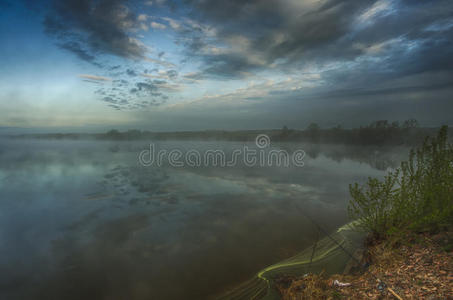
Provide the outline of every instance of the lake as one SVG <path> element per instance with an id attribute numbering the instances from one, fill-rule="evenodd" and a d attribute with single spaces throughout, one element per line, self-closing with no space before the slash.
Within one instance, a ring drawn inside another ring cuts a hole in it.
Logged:
<path id="1" fill-rule="evenodd" d="M 316 227 L 304 216 L 309 215 L 328 232 L 347 223 L 348 184 L 365 181 L 369 176 L 382 177 L 387 168 L 396 166 L 407 155 L 407 149 L 283 143 L 272 145 L 272 149 L 283 149 L 291 154 L 300 149 L 304 151 L 303 166 L 247 165 L 241 160 L 230 166 L 200 165 L 173 166 L 167 163 L 144 166 L 138 159 L 140 153 L 150 145 L 148 141 L 118 142 L 105 141 L 13 140 L 1 139 L 0 144 L 0 299 L 208 299 L 246 280 L 263 268 L 288 257 L 311 245 L 317 236 Z M 210 149 L 221 150 L 228 154 L 245 146 L 254 147 L 254 143 L 203 141 L 160 141 L 153 143 L 158 149 L 178 149 L 182 154 L 193 149 L 202 153 Z"/>

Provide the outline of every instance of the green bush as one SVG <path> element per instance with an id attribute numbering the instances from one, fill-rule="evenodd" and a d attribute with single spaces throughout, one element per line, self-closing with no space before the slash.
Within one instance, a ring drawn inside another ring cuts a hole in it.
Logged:
<path id="1" fill-rule="evenodd" d="M 400 167 L 390 172 L 381 180 L 370 177 L 365 185 L 361 186 L 356 183 L 349 186 L 351 197 L 348 209 L 351 218 L 361 220 L 355 225 L 370 232 L 377 237 L 381 237 L 398 232 L 404 229 L 419 231 L 434 231 L 453 224 L 453 146 L 447 142 L 447 126 L 443 126 L 435 138 L 426 138 L 422 146 L 410 152 L 408 160 L 401 163 Z"/>

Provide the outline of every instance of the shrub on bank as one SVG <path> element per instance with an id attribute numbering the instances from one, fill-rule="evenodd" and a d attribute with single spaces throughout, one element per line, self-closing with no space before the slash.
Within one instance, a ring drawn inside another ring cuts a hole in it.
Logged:
<path id="1" fill-rule="evenodd" d="M 418 231 L 436 231 L 453 224 L 453 145 L 447 142 L 447 126 L 443 126 L 439 131 L 437 136 L 433 138 L 427 137 L 421 147 L 410 150 L 409 159 L 401 163 L 400 167 L 390 172 L 381 180 L 374 178 L 369 178 L 367 183 L 362 186 L 356 183 L 349 186 L 351 198 L 348 209 L 351 218 L 360 220 L 356 225 L 369 232 L 378 238 L 393 234 L 407 229 Z"/>

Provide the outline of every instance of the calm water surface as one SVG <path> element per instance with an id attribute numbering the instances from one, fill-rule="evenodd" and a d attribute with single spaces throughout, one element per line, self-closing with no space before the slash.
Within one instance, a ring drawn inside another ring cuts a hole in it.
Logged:
<path id="1" fill-rule="evenodd" d="M 177 168 L 166 166 L 143 167 L 137 161 L 138 152 L 147 147 L 146 142 L 60 141 L 0 140 L 0 299 L 207 299 L 250 277 L 262 268 L 292 255 L 311 244 L 316 236 L 315 227 L 303 216 L 308 213 L 327 230 L 333 230 L 347 221 L 348 184 L 355 181 L 362 182 L 369 176 L 382 176 L 386 168 L 396 165 L 405 155 L 407 149 L 378 149 L 371 147 L 354 147 L 282 143 L 274 147 L 287 150 L 302 149 L 307 153 L 304 167 L 246 167 L 241 164 L 234 167 L 219 167 Z M 184 142 L 158 142 L 161 149 L 235 149 L 244 145 L 236 142 Z"/>

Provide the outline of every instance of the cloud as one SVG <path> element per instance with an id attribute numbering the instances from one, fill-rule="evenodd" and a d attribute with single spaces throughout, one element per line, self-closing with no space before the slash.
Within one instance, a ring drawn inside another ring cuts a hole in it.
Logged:
<path id="1" fill-rule="evenodd" d="M 155 22 L 154 21 L 150 23 L 150 26 L 154 29 L 158 29 L 162 30 L 166 29 L 166 25 L 165 25 L 161 23 Z"/>
<path id="2" fill-rule="evenodd" d="M 150 62 L 160 65 L 164 66 L 165 67 L 172 68 L 177 67 L 174 64 L 166 61 L 155 59 L 147 57 L 145 57 L 144 60 Z"/>
<path id="3" fill-rule="evenodd" d="M 107 69 L 105 75 L 114 79 L 110 81 L 82 78 L 101 85 L 100 99 L 121 109 L 141 109 L 148 103 L 160 103 L 182 91 L 181 99 L 203 97 L 190 105 L 184 104 L 193 115 L 201 118 L 203 109 L 214 115 L 228 116 L 229 122 L 234 121 L 234 110 L 250 111 L 250 124 L 267 114 L 276 122 L 284 122 L 285 116 L 290 116 L 296 121 L 296 114 L 322 118 L 322 107 L 337 109 L 350 118 L 354 113 L 371 111 L 373 107 L 385 116 L 383 106 L 371 103 L 382 97 L 384 103 L 398 103 L 394 109 L 405 115 L 402 104 L 422 96 L 443 99 L 431 101 L 440 105 L 450 93 L 447 87 L 453 82 L 453 2 L 449 0 L 417 1 L 407 0 L 253 0 L 248 1 L 232 0 L 185 0 L 178 3 L 178 10 L 171 6 L 174 1 L 146 1 L 144 6 L 125 0 L 69 1 L 54 1 L 44 23 L 47 33 L 56 39 L 58 45 L 83 60 L 99 66 L 110 58 L 101 56 L 106 54 L 129 59 L 136 65 L 122 65 L 121 69 Z M 148 41 L 165 41 L 149 49 L 137 38 L 145 40 L 154 34 Z M 180 68 L 166 60 L 170 58 L 178 59 L 186 65 Z M 201 97 L 217 87 L 217 95 Z M 157 29 L 145 35 L 142 31 L 150 28 Z M 326 118 L 335 118 L 335 113 L 326 113 Z M 193 84 L 206 83 L 202 90 Z M 173 38 L 175 43 L 167 43 L 167 37 Z M 186 93 L 186 85 L 194 89 Z M 347 114 L 346 107 L 355 109 Z M 165 29 L 165 35 L 156 31 Z"/>
<path id="4" fill-rule="evenodd" d="M 453 1 L 439 0 L 426 2 L 374 0 L 281 1 L 264 0 L 246 1 L 217 1 L 187 0 L 193 11 L 192 22 L 179 23 L 176 29 L 180 34 L 178 42 L 186 47 L 187 55 L 200 60 L 205 76 L 234 78 L 243 77 L 272 69 L 277 72 L 294 72 L 315 64 L 321 66 L 333 63 L 346 63 L 372 55 L 376 55 L 380 51 L 383 58 L 389 55 L 385 47 L 378 49 L 377 45 L 385 45 L 390 41 L 403 37 L 402 42 L 408 45 L 420 42 L 430 42 L 433 46 L 443 39 L 438 32 L 427 32 L 426 28 L 437 22 L 444 20 L 452 20 Z M 377 64 L 380 58 L 375 58 Z M 372 49 L 369 45 L 377 46 Z M 444 55 L 443 60 L 449 59 Z M 449 51 L 441 50 L 445 54 Z M 448 47 L 445 43 L 442 48 Z"/>
<path id="5" fill-rule="evenodd" d="M 73 52 L 80 58 L 89 62 L 93 62 L 94 58 L 99 54 L 108 54 L 130 59 L 143 59 L 147 53 L 147 49 L 144 45 L 131 35 L 132 31 L 140 26 L 138 19 L 143 18 L 142 14 L 138 17 L 125 5 L 129 2 L 125 0 L 102 0 L 98 1 L 82 0 L 73 0 L 59 1 L 55 0 L 44 20 L 44 25 L 46 32 L 55 38 L 58 44 L 64 49 Z"/>
<path id="6" fill-rule="evenodd" d="M 111 81 L 112 79 L 106 77 L 94 75 L 84 74 L 80 74 L 79 77 L 81 78 L 90 80 L 103 82 L 107 81 Z"/>
<path id="7" fill-rule="evenodd" d="M 191 73 L 187 73 L 182 76 L 185 79 L 191 81 L 198 81 L 204 79 L 204 75 L 200 72 L 189 72 Z"/>
<path id="8" fill-rule="evenodd" d="M 168 77 L 161 75 L 154 75 L 145 73 L 143 74 L 142 75 L 142 76 L 147 78 L 154 79 L 163 79 Z"/>
<path id="9" fill-rule="evenodd" d="M 142 76 L 145 77 L 155 79 L 160 79 L 173 80 L 177 78 L 178 76 L 178 72 L 175 70 L 168 70 L 166 71 L 162 70 L 157 73 L 158 74 L 153 74 L 143 73 Z"/>
<path id="10" fill-rule="evenodd" d="M 167 17 L 162 17 L 163 20 L 167 21 L 169 25 L 172 29 L 177 31 L 181 29 L 181 25 L 180 22 L 174 19 Z"/>
<path id="11" fill-rule="evenodd" d="M 149 29 L 148 25 L 144 24 L 146 23 L 142 23 L 141 22 L 140 27 L 143 31 L 148 31 Z"/>
<path id="12" fill-rule="evenodd" d="M 167 93 L 173 93 L 179 89 L 179 85 L 170 83 L 165 80 L 143 80 L 143 77 L 138 76 L 138 71 L 134 69 L 129 68 L 119 72 L 121 79 L 114 79 L 103 76 L 87 74 L 82 74 L 78 75 L 82 80 L 93 84 L 97 84 L 98 88 L 94 91 L 97 99 L 105 103 L 110 107 L 116 110 L 127 111 L 132 111 L 140 109 L 145 109 L 161 105 L 167 101 L 168 97 Z M 175 75 L 170 71 L 159 71 L 166 76 L 166 79 L 171 79 L 167 74 Z"/>
<path id="13" fill-rule="evenodd" d="M 137 76 L 137 74 L 134 70 L 130 69 L 127 69 L 126 72 L 126 74 L 133 77 Z"/>
<path id="14" fill-rule="evenodd" d="M 226 94 L 205 96 L 193 101 L 164 106 L 157 110 L 143 115 L 143 122 L 148 126 L 162 130 L 180 130 L 225 129 L 280 128 L 285 124 L 292 128 L 306 128 L 309 123 L 316 122 L 323 127 L 332 127 L 340 124 L 346 127 L 355 127 L 369 123 L 374 120 L 384 119 L 391 120 L 403 120 L 414 117 L 426 126 L 438 126 L 440 122 L 451 123 L 452 119 L 449 113 L 453 108 L 453 103 L 450 99 L 453 95 L 453 85 L 447 81 L 439 74 L 432 73 L 414 78 L 405 78 L 396 83 L 399 88 L 391 88 L 394 84 L 393 80 L 389 80 L 378 87 L 357 86 L 347 89 L 340 86 L 318 86 L 290 89 L 297 86 L 299 78 L 277 82 L 268 81 L 249 86 Z M 438 80 L 442 80 L 438 85 L 434 82 Z"/>
<path id="15" fill-rule="evenodd" d="M 144 21 L 142 22 L 148 21 L 146 20 L 150 17 L 148 15 L 144 14 L 140 14 L 139 16 L 138 14 L 137 20 L 140 21 Z"/>
<path id="16" fill-rule="evenodd" d="M 178 75 L 178 72 L 175 70 L 170 70 L 166 71 L 167 76 L 171 79 L 175 79 Z"/>
<path id="17" fill-rule="evenodd" d="M 356 20 L 360 23 L 365 23 L 369 22 L 374 18 L 380 15 L 383 16 L 390 14 L 392 11 L 392 4 L 390 1 L 386 0 L 380 0 L 376 2 L 370 7 L 361 14 L 359 16 Z"/>
<path id="18" fill-rule="evenodd" d="M 107 77 L 85 74 L 78 75 L 79 77 L 88 82 L 98 84 L 99 88 L 95 92 L 99 100 L 105 103 L 116 110 L 126 111 L 131 111 L 141 109 L 146 109 L 164 104 L 169 98 L 168 93 L 173 93 L 181 91 L 183 87 L 180 84 L 167 82 L 167 80 L 175 79 L 177 75 L 176 70 L 164 70 L 158 71 L 158 76 L 143 73 L 143 76 L 138 76 L 138 71 L 130 68 L 119 73 L 123 79 L 111 79 Z M 150 80 L 144 80 L 143 77 L 149 78 Z M 150 72 L 157 72 L 155 69 Z M 152 76 L 154 80 L 151 81 Z"/>
<path id="19" fill-rule="evenodd" d="M 150 93 L 154 93 L 157 92 L 158 88 L 155 84 L 146 82 L 138 82 L 137 84 L 136 82 L 137 91 L 146 91 Z"/>
<path id="20" fill-rule="evenodd" d="M 184 89 L 183 85 L 172 83 L 168 83 L 167 81 L 159 80 L 154 80 L 153 82 L 155 86 L 157 86 L 158 89 L 168 92 L 180 92 Z"/>
<path id="21" fill-rule="evenodd" d="M 81 45 L 77 42 L 73 41 L 67 41 L 69 42 L 64 42 L 59 45 L 62 49 L 64 49 L 74 53 L 76 56 L 83 60 L 93 63 L 95 59 L 96 58 L 92 55 L 87 52 L 89 51 L 84 50 Z"/>

